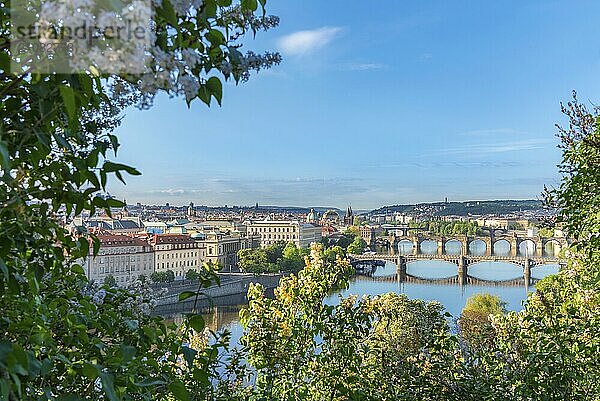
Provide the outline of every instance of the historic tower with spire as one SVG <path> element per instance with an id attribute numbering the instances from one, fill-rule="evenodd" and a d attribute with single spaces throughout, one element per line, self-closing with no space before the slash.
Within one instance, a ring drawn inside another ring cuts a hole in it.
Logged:
<path id="1" fill-rule="evenodd" d="M 346 213 L 344 217 L 344 224 L 348 226 L 353 224 L 354 216 L 353 217 L 353 212 L 351 206 L 348 206 Z"/>

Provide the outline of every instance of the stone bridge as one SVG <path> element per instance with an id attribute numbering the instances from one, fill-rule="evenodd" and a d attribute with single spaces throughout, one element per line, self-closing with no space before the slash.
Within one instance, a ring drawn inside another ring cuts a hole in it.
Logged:
<path id="1" fill-rule="evenodd" d="M 485 252 L 483 256 L 495 256 L 494 246 L 503 242 L 509 247 L 508 256 L 512 258 L 519 256 L 530 256 L 535 258 L 539 258 L 545 256 L 545 250 L 549 244 L 553 244 L 554 252 L 568 246 L 567 238 L 557 237 L 546 238 L 537 236 L 533 237 L 520 236 L 513 234 L 502 234 L 498 235 L 496 230 L 492 230 L 489 235 L 468 236 L 464 235 L 448 236 L 438 236 L 419 233 L 414 235 L 400 236 L 393 235 L 380 237 L 380 244 L 389 249 L 392 254 L 400 253 L 399 245 L 403 242 L 412 244 L 412 249 L 410 253 L 414 255 L 422 254 L 422 247 L 424 243 L 430 241 L 437 244 L 437 250 L 436 254 L 440 256 L 449 254 L 447 246 L 451 242 L 460 244 L 460 255 L 467 255 L 471 253 L 470 246 L 476 241 L 480 241 L 485 244 Z M 522 243 L 526 243 L 526 249 L 532 249 L 531 253 L 527 255 L 522 255 L 519 249 Z"/>
<path id="2" fill-rule="evenodd" d="M 370 255 L 350 255 L 351 262 L 353 266 L 364 266 L 369 264 L 373 266 L 379 265 L 381 261 L 388 261 L 396 264 L 398 279 L 401 283 L 410 279 L 419 279 L 407 274 L 407 263 L 422 260 L 440 260 L 455 264 L 457 267 L 457 275 L 443 280 L 455 280 L 458 284 L 497 283 L 496 281 L 483 280 L 469 276 L 468 272 L 469 266 L 477 263 L 489 261 L 494 262 L 502 262 L 515 264 L 523 268 L 523 277 L 522 282 L 527 286 L 533 284 L 533 280 L 531 276 L 531 270 L 533 267 L 547 264 L 557 264 L 562 267 L 565 261 L 555 257 L 530 257 L 508 256 L 486 256 L 464 255 L 426 255 L 422 254 L 404 255 L 380 254 Z M 421 279 L 431 283 L 437 279 Z M 515 280 L 509 280 L 511 283 Z"/>

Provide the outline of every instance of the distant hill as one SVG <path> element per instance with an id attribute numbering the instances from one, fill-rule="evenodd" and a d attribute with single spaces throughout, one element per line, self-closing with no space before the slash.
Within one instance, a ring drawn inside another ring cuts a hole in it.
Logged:
<path id="1" fill-rule="evenodd" d="M 335 210 L 338 214 L 343 215 L 342 210 L 332 207 L 303 207 L 285 206 L 259 205 L 259 209 L 257 210 L 285 213 L 302 214 L 306 214 L 310 212 L 311 208 L 317 212 L 321 213 L 325 212 L 329 210 Z"/>
<path id="2" fill-rule="evenodd" d="M 501 215 L 527 211 L 533 211 L 542 209 L 543 205 L 541 201 L 537 200 L 493 200 L 489 201 L 475 201 L 426 203 L 386 206 L 371 211 L 367 215 L 385 214 L 397 212 L 408 214 L 429 214 L 433 216 L 441 216 L 456 215 L 460 216 L 497 214 Z"/>

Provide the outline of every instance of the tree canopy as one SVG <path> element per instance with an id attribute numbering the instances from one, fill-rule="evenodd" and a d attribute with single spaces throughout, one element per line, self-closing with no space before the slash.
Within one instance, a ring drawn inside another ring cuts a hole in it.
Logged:
<path id="1" fill-rule="evenodd" d="M 120 144 L 114 132 L 128 106 L 149 107 L 154 96 L 160 93 L 185 97 L 187 102 L 221 103 L 223 94 L 222 80 L 246 81 L 250 73 L 279 63 L 280 57 L 275 53 L 242 52 L 243 36 L 276 26 L 279 18 L 266 15 L 266 0 L 223 0 L 184 1 L 164 0 L 153 3 L 153 40 L 137 62 L 145 68 L 133 74 L 125 70 L 113 73 L 107 64 L 77 64 L 75 59 L 68 59 L 72 73 L 46 73 L 39 71 L 40 57 L 31 44 L 18 43 L 13 36 L 16 14 L 28 18 L 53 17 L 56 30 L 68 21 L 83 21 L 93 12 L 94 2 L 56 2 L 28 0 L 20 2 L 5 2 L 0 10 L 0 204 L 0 400 L 64 400 L 179 399 L 203 398 L 213 389 L 209 381 L 215 376 L 210 367 L 219 343 L 194 350 L 188 346 L 190 338 L 204 330 L 201 316 L 192 314 L 180 328 L 167 328 L 164 320 L 149 316 L 153 300 L 143 287 L 124 290 L 88 282 L 79 263 L 91 253 L 98 254 L 99 240 L 65 231 L 63 222 L 86 211 L 93 215 L 97 210 L 123 206 L 122 202 L 101 195 L 112 177 L 124 182 L 125 175 L 140 175 L 136 169 L 114 161 Z M 117 56 L 119 49 L 105 49 L 110 56 Z M 55 50 L 69 43 L 57 43 Z"/>

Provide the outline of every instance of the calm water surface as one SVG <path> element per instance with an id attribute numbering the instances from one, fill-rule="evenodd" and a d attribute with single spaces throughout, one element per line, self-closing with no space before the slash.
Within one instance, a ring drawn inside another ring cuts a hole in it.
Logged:
<path id="1" fill-rule="evenodd" d="M 340 296 L 344 297 L 350 295 L 369 295 L 373 296 L 391 292 L 406 294 L 410 298 L 439 301 L 455 318 L 459 315 L 467 300 L 471 295 L 484 292 L 499 296 L 506 303 L 509 310 L 520 310 L 528 292 L 536 290 L 532 286 L 526 289 L 524 285 L 509 286 L 497 284 L 479 285 L 468 285 L 429 283 L 400 283 L 395 279 L 396 271 L 396 265 L 387 261 L 386 266 L 378 268 L 372 277 L 358 276 L 352 279 L 348 289 L 329 296 L 325 302 L 332 304 L 339 302 Z M 208 326 L 215 331 L 226 329 L 232 333 L 232 345 L 237 344 L 242 333 L 238 318 L 238 312 L 243 305 L 214 308 L 211 312 L 205 315 Z M 480 279 L 501 281 L 513 279 L 522 277 L 523 272 L 521 267 L 510 263 L 498 262 L 484 262 L 469 266 L 469 275 Z M 411 262 L 407 266 L 407 274 L 417 277 L 429 279 L 437 279 L 457 276 L 457 265 L 442 261 L 424 261 Z M 543 278 L 558 271 L 558 265 L 545 265 L 532 268 L 532 277 L 538 279 Z"/>

